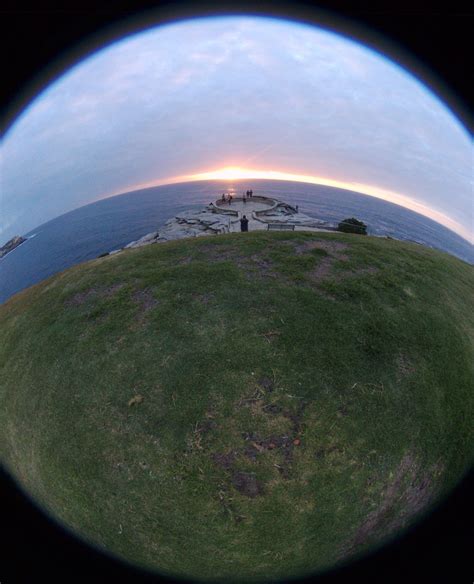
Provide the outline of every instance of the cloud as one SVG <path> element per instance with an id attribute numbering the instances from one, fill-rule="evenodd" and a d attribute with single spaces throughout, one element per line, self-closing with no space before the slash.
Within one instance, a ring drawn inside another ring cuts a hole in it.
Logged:
<path id="1" fill-rule="evenodd" d="M 472 145 L 467 134 L 447 108 L 414 78 L 397 65 L 359 44 L 314 27 L 258 17 L 226 17 L 186 21 L 153 29 L 115 43 L 77 65 L 36 98 L 8 133 L 2 146 L 2 207 L 6 233 L 24 232 L 53 216 L 133 185 L 216 168 L 225 164 L 250 165 L 366 185 L 405 195 L 452 218 L 470 229 Z"/>

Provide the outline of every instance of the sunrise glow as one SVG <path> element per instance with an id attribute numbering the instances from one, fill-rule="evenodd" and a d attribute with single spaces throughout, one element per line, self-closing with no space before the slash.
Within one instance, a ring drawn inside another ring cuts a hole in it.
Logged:
<path id="1" fill-rule="evenodd" d="M 339 188 L 378 198 L 401 206 L 423 215 L 439 223 L 452 230 L 471 243 L 474 243 L 474 238 L 471 231 L 445 214 L 422 203 L 407 195 L 364 183 L 345 181 L 313 175 L 302 174 L 266 169 L 245 168 L 238 166 L 226 166 L 218 169 L 191 174 L 178 176 L 150 182 L 132 185 L 126 190 L 135 190 L 183 182 L 211 180 L 229 180 L 227 181 L 256 179 L 292 181 Z M 119 195 L 117 191 L 107 196 Z"/>

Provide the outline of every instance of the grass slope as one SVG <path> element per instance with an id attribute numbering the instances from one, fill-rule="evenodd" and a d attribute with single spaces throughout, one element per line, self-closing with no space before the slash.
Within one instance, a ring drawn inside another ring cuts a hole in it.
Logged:
<path id="1" fill-rule="evenodd" d="M 474 272 L 471 266 L 447 255 L 414 244 L 342 234 L 251 233 L 181 241 L 138 249 L 88 262 L 59 274 L 19 294 L 0 307 L 0 452 L 3 463 L 42 506 L 86 539 L 127 560 L 167 573 L 210 579 L 286 578 L 329 567 L 390 537 L 444 495 L 459 479 L 472 459 L 474 307 Z"/>

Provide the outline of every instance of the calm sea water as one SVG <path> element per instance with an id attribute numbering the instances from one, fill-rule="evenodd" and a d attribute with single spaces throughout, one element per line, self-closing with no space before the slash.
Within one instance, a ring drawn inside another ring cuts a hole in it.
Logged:
<path id="1" fill-rule="evenodd" d="M 158 229 L 171 217 L 181 210 L 200 207 L 213 201 L 224 192 L 234 191 L 239 194 L 252 187 L 255 195 L 267 195 L 298 205 L 301 212 L 334 223 L 353 215 L 368 225 L 369 234 L 386 235 L 418 242 L 454 255 L 472 264 L 474 260 L 473 246 L 449 230 L 421 215 L 375 198 L 344 190 L 322 186 L 282 181 L 253 180 L 249 181 L 203 181 L 157 187 L 120 195 L 85 206 L 54 219 L 25 234 L 31 238 L 0 261 L 0 304 L 19 291 L 71 266 L 96 257 L 102 253 L 121 247 L 145 234 Z"/>

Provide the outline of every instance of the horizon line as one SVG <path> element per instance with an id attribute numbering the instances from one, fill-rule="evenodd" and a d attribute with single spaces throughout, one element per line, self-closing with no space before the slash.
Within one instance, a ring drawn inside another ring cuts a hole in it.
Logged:
<path id="1" fill-rule="evenodd" d="M 229 181 L 252 180 L 272 180 L 305 183 L 342 189 L 383 200 L 422 215 L 450 230 L 472 245 L 474 244 L 474 235 L 471 231 L 452 218 L 441 212 L 415 200 L 407 195 L 358 182 L 343 181 L 311 175 L 299 174 L 281 171 L 248 169 L 235 166 L 228 166 L 215 170 L 160 179 L 134 185 L 94 200 L 97 201 L 127 193 L 149 188 L 189 182 L 231 180 Z"/>

